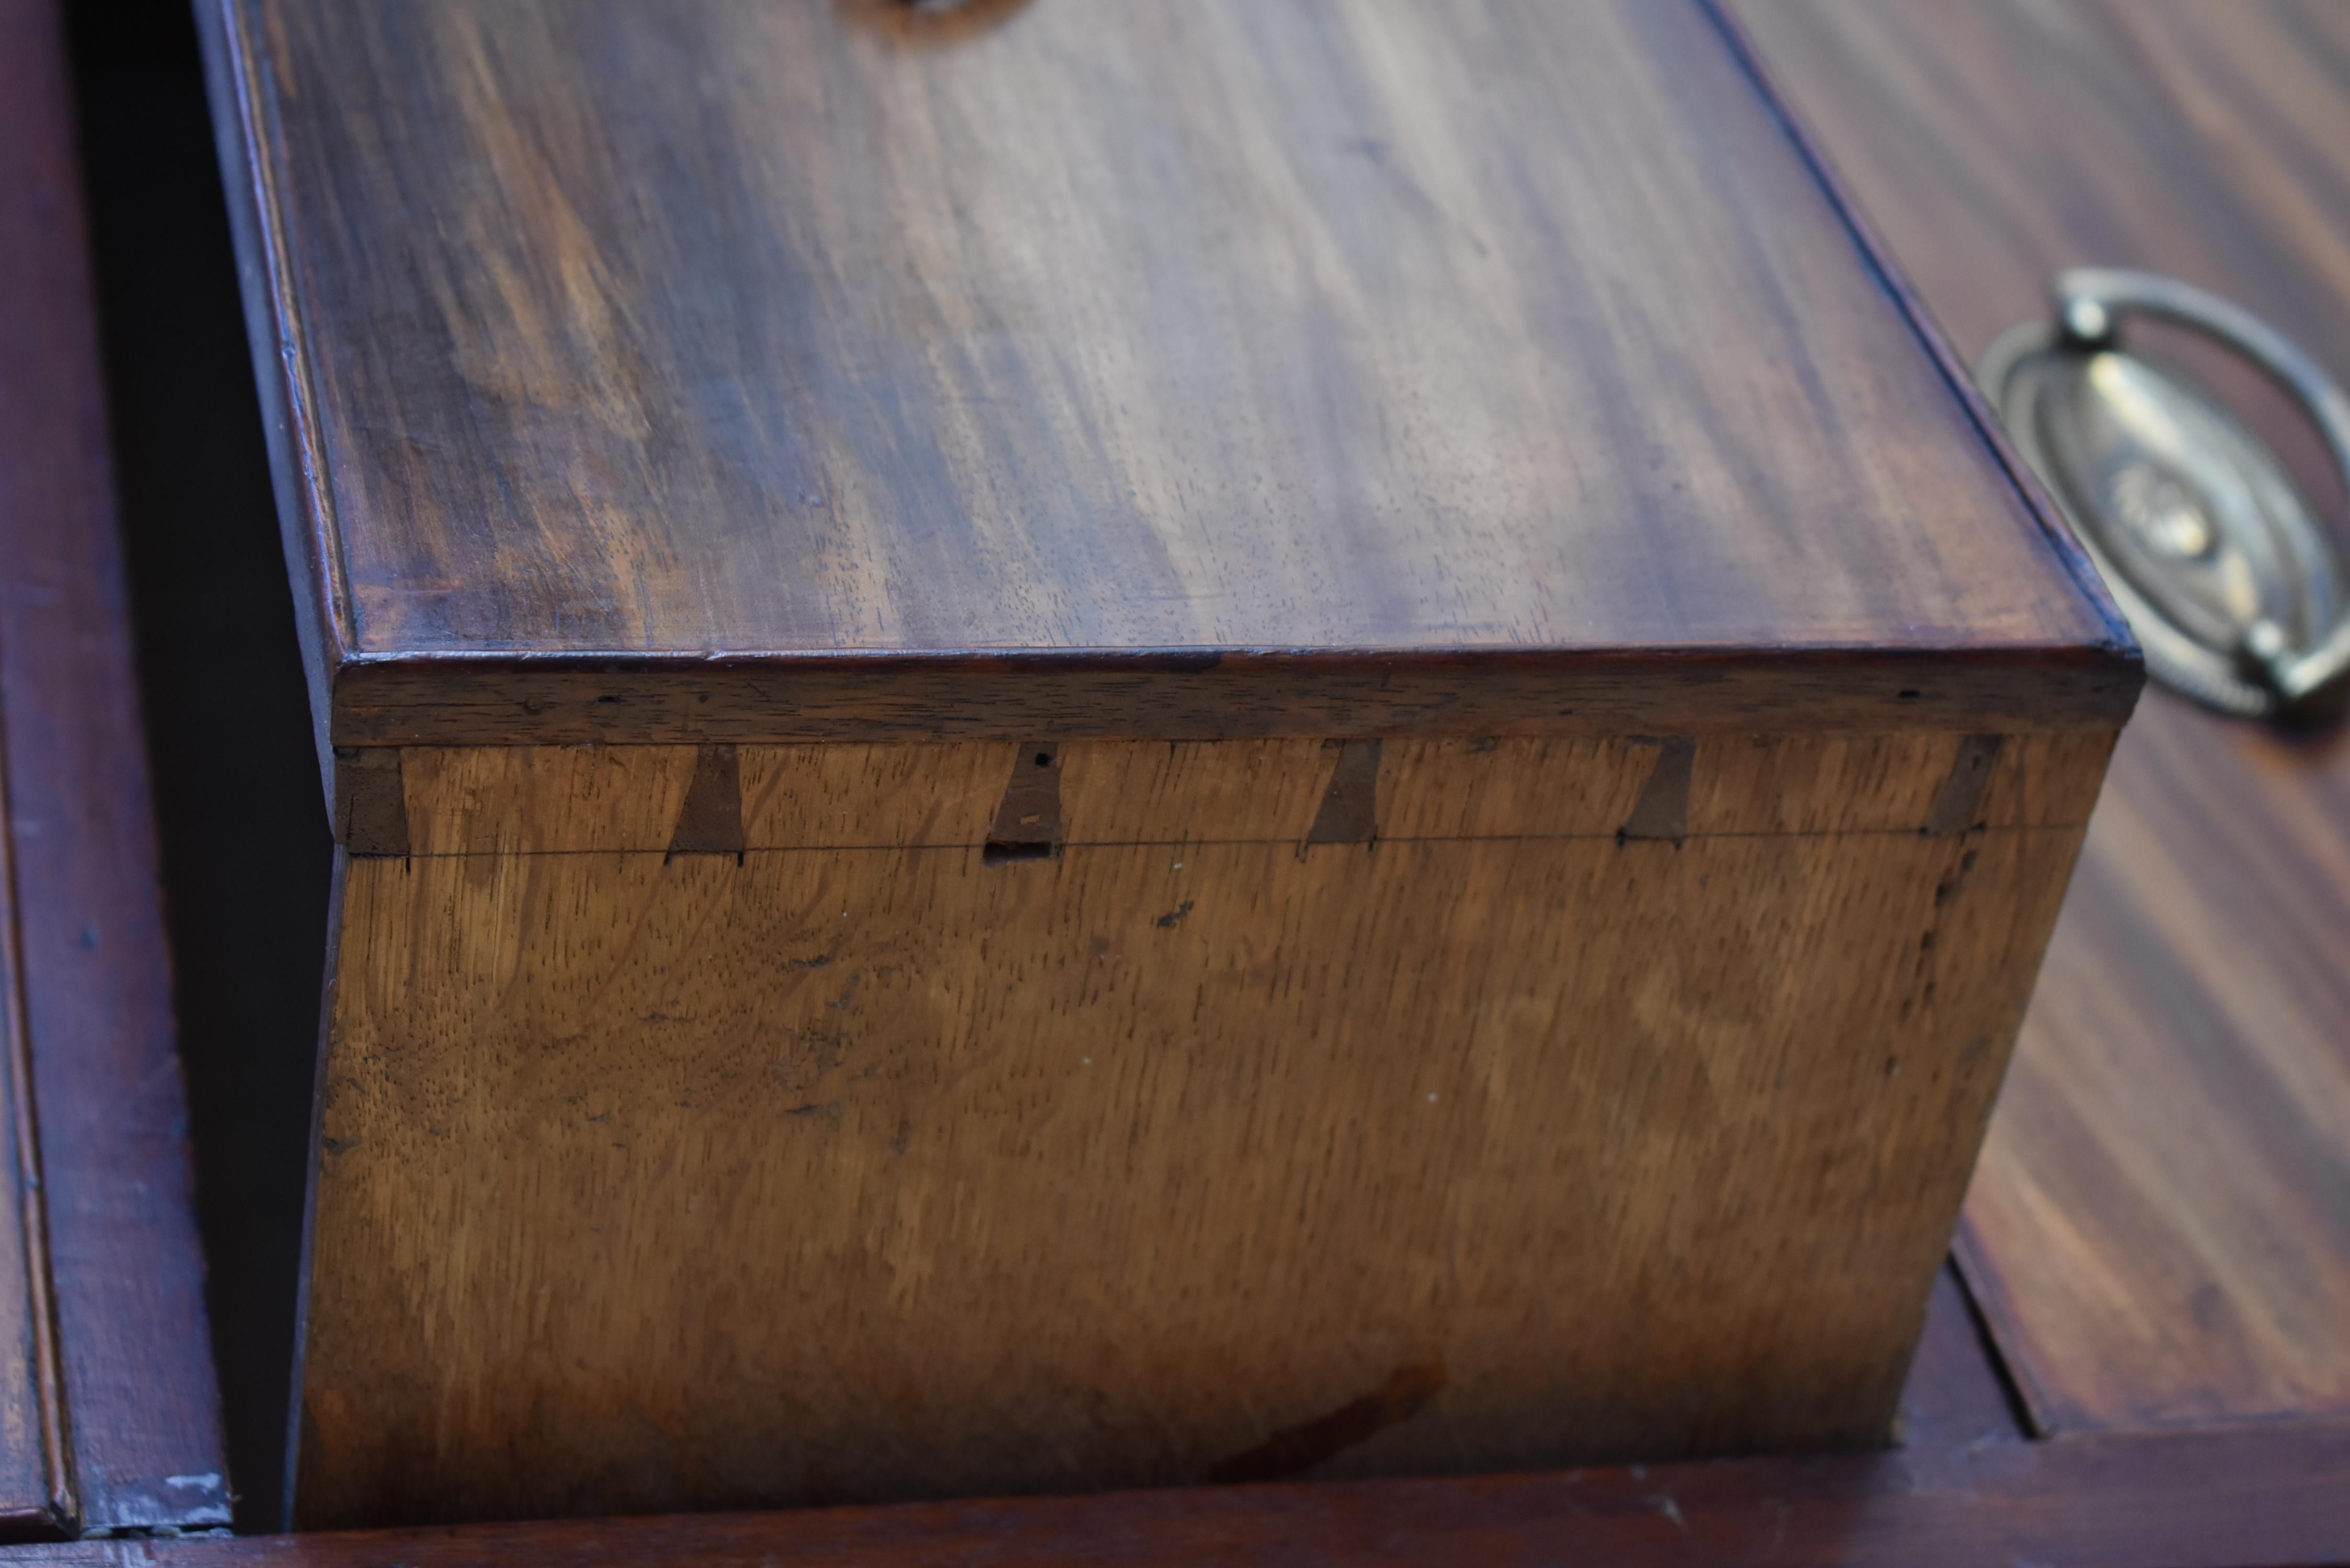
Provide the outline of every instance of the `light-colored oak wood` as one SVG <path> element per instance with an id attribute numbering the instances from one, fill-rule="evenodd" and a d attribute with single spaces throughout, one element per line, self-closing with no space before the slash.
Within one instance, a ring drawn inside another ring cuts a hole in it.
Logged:
<path id="1" fill-rule="evenodd" d="M 744 852 L 670 855 L 641 799 L 675 799 L 696 754 L 411 757 L 403 772 L 419 842 L 509 844 L 494 803 L 564 827 L 558 853 L 437 853 L 346 859 L 317 1200 L 298 1513 L 309 1524 L 1107 1487 L 1213 1478 L 1465 1469 L 1880 1440 L 2104 758 L 2067 735 L 1379 747 L 1370 843 L 1315 843 L 1349 747 L 1284 742 L 742 750 Z M 1058 857 L 990 863 L 1000 800 L 1043 755 L 1060 784 Z M 598 838 L 587 801 L 629 803 Z M 1936 832 L 1958 781 L 1965 822 Z"/>
<path id="2" fill-rule="evenodd" d="M 697 747 L 400 748 L 398 768 L 410 854 L 419 855 L 667 850 L 697 762 Z M 726 748 L 737 753 L 742 844 L 748 848 L 978 846 L 987 840 L 1008 782 L 1037 749 L 1004 742 L 905 746 L 819 745 Z M 1295 741 L 1200 742 L 1073 742 L 1054 746 L 1066 842 L 1107 845 L 1205 840 L 1305 842 L 1337 763 L 1334 742 Z M 1377 774 L 1377 835 L 1381 840 L 1615 836 L 1636 813 L 1667 741 L 1383 742 Z M 1693 741 L 1685 832 L 1710 835 L 1915 830 L 1927 826 L 1972 736 L 1928 734 L 1709 737 Z M 2113 734 L 2062 732 L 1999 737 L 1966 826 L 2069 826 L 2086 822 Z"/>
<path id="3" fill-rule="evenodd" d="M 695 747 L 571 747 L 530 748 L 409 748 L 398 753 L 398 774 L 411 853 L 423 855 L 548 853 L 598 847 L 661 848 L 668 846 L 695 771 Z"/>

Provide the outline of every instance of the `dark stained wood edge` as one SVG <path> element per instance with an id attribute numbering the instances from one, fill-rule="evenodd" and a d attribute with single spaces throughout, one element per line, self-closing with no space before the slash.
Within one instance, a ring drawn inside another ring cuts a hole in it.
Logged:
<path id="1" fill-rule="evenodd" d="M 1792 108 L 1793 99 L 1780 87 L 1751 36 L 1721 0 L 1698 0 L 1833 206 L 1870 270 L 1896 305 L 2042 531 L 2049 547 L 2087 602 L 2104 622 L 2113 644 L 2137 658 L 2136 641 L 2094 563 L 2074 535 L 2057 506 L 2010 441 L 2003 424 L 1974 382 L 1972 371 L 1950 343 L 1819 144 Z"/>
<path id="2" fill-rule="evenodd" d="M 300 1455 L 304 1445 L 303 1425 L 319 1173 L 324 1155 L 326 1096 L 313 1088 L 300 1237 L 300 1251 L 282 1464 L 278 1528 L 292 1529 Z M 320 992 L 311 1084 L 315 1086 L 326 1084 L 340 963 L 345 893 L 350 872 L 351 853 L 339 844 L 335 847 L 325 937 L 328 956 Z"/>
<path id="3" fill-rule="evenodd" d="M 2017 1332 L 2016 1315 L 2002 1272 L 1984 1257 L 1970 1220 L 1962 1213 L 1952 1244 L 1952 1263 L 1984 1324 L 1992 1345 L 2014 1346 L 2023 1342 Z M 2055 1430 L 2049 1397 L 2034 1378 L 2028 1357 L 2002 1355 L 1999 1359 L 2016 1393 L 2018 1406 L 2031 1433 L 2036 1438 L 2051 1438 Z"/>
<path id="4" fill-rule="evenodd" d="M 1658 740 L 1655 762 L 1639 798 L 1618 831 L 1618 840 L 1666 840 L 1679 845 L 1688 837 L 1689 803 L 1697 746 L 1694 737 L 1679 736 Z"/>
<path id="5" fill-rule="evenodd" d="M 1364 844 L 1375 841 L 1378 836 L 1377 804 L 1382 742 L 1370 739 L 1326 742 L 1326 747 L 1333 759 L 1330 778 L 1305 840 L 1306 844 Z"/>
<path id="6" fill-rule="evenodd" d="M 0 1560 L 79 1564 L 165 1563 L 172 1568 L 329 1568 L 647 1563 L 812 1568 L 910 1568 L 952 1563 L 1098 1566 L 1477 1564 L 1610 1564 L 1610 1568 L 1754 1563 L 1783 1568 L 1981 1568 L 1986 1564 L 2064 1563 L 2072 1568 L 2276 1568 L 2350 1561 L 2350 1427 L 2329 1426 L 1986 1444 L 1947 1461 L 1922 1464 L 1898 1453 L 1639 1467 L 1462 1480 L 1274 1485 L 784 1513 L 689 1516 L 149 1543 L 91 1542 L 30 1548 Z"/>
<path id="7" fill-rule="evenodd" d="M 217 148 L 271 468 L 320 763 L 330 814 L 335 807 L 334 768 L 328 732 L 333 678 L 355 645 L 348 608 L 349 596 L 317 434 L 304 328 L 273 195 L 275 160 L 260 154 L 275 143 L 276 118 L 269 83 L 243 43 L 236 0 L 192 0 Z"/>
<path id="8" fill-rule="evenodd" d="M 1066 837 L 1062 806 L 1060 754 L 1057 742 L 1030 740 L 1021 744 L 983 850 L 983 862 L 992 865 L 1024 859 L 1058 857 Z"/>
<path id="9" fill-rule="evenodd" d="M 335 839 L 357 855 L 405 857 L 410 852 L 409 826 L 400 752 L 396 748 L 351 749 L 337 755 L 332 776 L 334 809 L 331 820 Z"/>
<path id="10" fill-rule="evenodd" d="M 50 1508 L 32 1509 L 0 1509 L 0 1562 L 14 1554 L 5 1543 L 45 1541 L 62 1538 L 71 1533 L 59 1515 Z"/>
<path id="11" fill-rule="evenodd" d="M 1503 653 L 1140 652 L 762 655 L 615 659 L 570 655 L 352 659 L 337 672 L 332 697 L 334 746 L 860 742 L 1128 738 L 1416 737 L 1960 730 L 1980 732 L 2118 728 L 2134 707 L 2143 674 L 2134 646 L 2114 644 L 1922 653 L 1824 649 L 1618 652 L 1567 649 Z"/>
<path id="12" fill-rule="evenodd" d="M 1945 1263 L 1929 1295 L 1924 1324 L 1907 1371 L 1895 1428 L 1895 1443 L 1917 1462 L 1964 1463 L 1988 1444 L 2025 1440 L 2030 1431 L 1997 1348 L 1954 1264 Z"/>
<path id="13" fill-rule="evenodd" d="M 31 1376 L 38 1409 L 40 1456 L 46 1501 L 40 1505 L 0 1507 L 0 1540 L 44 1539 L 69 1534 L 79 1511 L 74 1490 L 63 1403 L 63 1374 L 57 1351 L 55 1296 L 50 1269 L 29 1051 L 29 1031 L 21 984 L 23 947 L 16 888 L 13 815 L 8 810 L 5 765 L 0 768 L 0 1076 L 4 1076 L 8 1140 L 14 1151 L 13 1167 L 0 1179 L 14 1197 L 26 1270 L 26 1315 L 34 1339 Z M 5 717 L 0 715 L 0 756 L 5 756 Z M 0 45 L 9 41 L 5 23 L 0 23 Z"/>
<path id="14" fill-rule="evenodd" d="M 228 1490 L 195 1220 L 186 1104 L 176 1050 L 156 840 L 138 705 L 64 44 L 56 0 L 0 0 L 0 702 L 20 987 L 68 1438 L 81 1530 L 193 1529 L 226 1523 Z"/>
<path id="15" fill-rule="evenodd" d="M 737 747 L 720 744 L 699 747 L 695 770 L 671 834 L 668 855 L 719 854 L 741 857 L 745 849 Z M 404 824 L 406 806 L 404 794 L 400 803 Z"/>

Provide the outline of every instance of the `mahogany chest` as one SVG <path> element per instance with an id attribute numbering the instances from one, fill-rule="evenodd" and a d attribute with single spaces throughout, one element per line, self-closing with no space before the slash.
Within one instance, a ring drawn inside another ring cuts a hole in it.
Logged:
<path id="1" fill-rule="evenodd" d="M 1647 0 L 831 4 L 204 0 L 201 6 L 338 853 L 313 1167 L 295 1508 L 307 1526 L 1533 1466 L 1881 1442 L 2109 750 L 2140 680 L 2128 634 L 1965 379 L 1708 6 Z"/>

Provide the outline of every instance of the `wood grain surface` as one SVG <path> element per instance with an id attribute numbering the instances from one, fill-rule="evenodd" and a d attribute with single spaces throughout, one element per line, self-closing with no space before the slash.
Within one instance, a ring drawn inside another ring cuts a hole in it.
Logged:
<path id="1" fill-rule="evenodd" d="M 1069 656 L 1008 653 L 909 658 L 845 654 L 818 659 L 491 658 L 348 662 L 336 684 L 330 748 L 418 744 L 912 742 L 1035 736 L 1203 740 L 1250 737 L 1409 735 L 1461 739 L 1639 732 L 1782 733 L 1804 729 L 1881 732 L 1893 727 L 2001 732 L 2064 726 L 2108 732 L 2127 715 L 2141 679 L 2136 657 L 2085 647 L 1937 654 L 1775 649 L 1671 652 L 1583 650 L 1565 661 L 1539 653 L 1418 655 L 1203 653 Z"/>
<path id="2" fill-rule="evenodd" d="M 2350 1414 L 2350 739 L 2340 732 L 2292 736 L 2222 721 L 2154 691 L 2123 739 L 1969 1204 L 1962 1256 L 2041 1426 L 2059 1431 Z M 1955 344 L 1973 355 L 2004 327 L 2041 313 L 2053 272 L 2081 264 L 2150 268 L 2220 292 L 2282 327 L 2338 375 L 2350 377 L 2350 8 L 2323 3 L 1983 5 L 1747 0 L 1733 6 Z M 2345 497 L 2305 427 L 2243 368 L 2207 354 L 2192 359 L 2284 453 L 2339 529 Z M 2192 355 L 2191 340 L 2160 338 L 2158 352 Z"/>
<path id="3" fill-rule="evenodd" d="M 2339 1502 L 2350 1484 L 2350 1428 L 2328 1427 L 2080 1437 L 2058 1442 L 2021 1442 L 2006 1412 L 1982 1400 L 1989 1366 L 1948 1279 L 1938 1289 L 1907 1405 L 1914 1438 L 1892 1453 L 1613 1468 L 1492 1478 L 1312 1483 L 754 1514 L 673 1516 L 185 1542 L 96 1542 L 19 1550 L 13 1560 L 87 1568 L 552 1568 L 646 1562 L 743 1568 L 786 1563 L 817 1568 L 960 1568 L 972 1562 L 1037 1568 L 1419 1568 L 1422 1566 L 1660 1568 L 1763 1563 L 1774 1568 L 1979 1568 L 1987 1563 L 2062 1563 L 2076 1568 L 2309 1568 L 2350 1559 L 2350 1522 Z"/>
<path id="4" fill-rule="evenodd" d="M 227 1521 L 217 1400 L 207 1342 L 184 1101 L 174 1043 L 154 836 L 138 713 L 59 16 L 47 0 L 0 0 L 0 769 L 5 769 L 5 851 L 15 916 L 5 926 L 9 1046 L 31 1075 L 31 1106 L 19 1100 L 16 1137 L 38 1123 L 37 1225 L 45 1231 L 56 1329 L 51 1366 L 69 1441 L 74 1529 L 195 1529 Z M 9 1428 L 9 1462 L 26 1458 Z"/>
<path id="5" fill-rule="evenodd" d="M 163 881 L 179 1053 L 185 1070 L 208 1311 L 239 1528 L 284 1529 L 283 1486 L 332 860 L 296 631 L 192 16 L 183 0 L 123 0 L 70 8 L 75 95 L 105 358 L 107 401 Z"/>
<path id="6" fill-rule="evenodd" d="M 13 870 L 5 834 L 0 834 L 0 1541 L 47 1538 L 71 1532 L 77 1511 L 72 1490 L 47 1251 L 17 953 L 19 946 Z"/>
<path id="7" fill-rule="evenodd" d="M 1591 726 L 1561 708 L 1724 703 L 1716 725 L 1776 691 L 1783 731 L 1805 701 L 1866 708 L 1882 729 L 1950 682 L 1991 680 L 2014 728 L 2057 722 L 2085 678 L 2103 726 L 2127 711 L 2135 666 L 2076 553 L 2044 529 L 1700 5 L 1608 0 L 1374 0 L 1341 8 L 1211 4 L 1038 5 L 876 27 L 869 3 L 421 5 L 205 0 L 221 117 L 320 714 L 333 742 L 816 739 L 806 713 L 863 739 L 1023 738 L 1050 711 L 1062 735 L 1404 732 L 1465 701 L 1464 734 Z M 1748 696 L 1711 683 L 1705 661 L 1762 670 Z M 1116 678 L 1139 674 L 1160 718 L 1143 731 Z"/>
<path id="8" fill-rule="evenodd" d="M 929 746 L 403 748 L 397 751 L 400 854 L 422 857 L 669 850 L 704 754 L 716 749 L 734 755 L 733 848 L 982 847 L 1011 780 L 1033 763 L 1035 746 L 968 742 Z M 1948 734 L 1710 737 L 1683 742 L 1690 759 L 1668 836 L 1918 831 L 1946 811 L 1945 833 L 1973 827 L 2076 826 L 2087 821 L 2113 737 L 2070 732 L 2008 736 Z M 1307 842 L 1342 754 L 1334 742 L 1305 741 L 1205 742 L 1076 742 L 1051 748 L 1063 843 L 1099 846 L 1214 842 Z M 1614 836 L 1634 819 L 1651 792 L 1666 739 L 1383 742 L 1370 774 L 1375 835 L 1380 842 Z M 1945 800 L 1955 776 L 1964 799 Z"/>
<path id="9" fill-rule="evenodd" d="M 682 816 L 707 755 L 695 750 L 398 753 L 414 853 L 347 861 L 321 1137 L 296 1517 L 307 1526 L 1482 1468 L 1881 1441 L 2104 755 L 2074 735 L 1574 742 L 742 748 L 733 759 L 744 851 L 681 854 L 647 802 Z M 1049 827 L 1035 857 L 997 856 L 1012 802 Z"/>

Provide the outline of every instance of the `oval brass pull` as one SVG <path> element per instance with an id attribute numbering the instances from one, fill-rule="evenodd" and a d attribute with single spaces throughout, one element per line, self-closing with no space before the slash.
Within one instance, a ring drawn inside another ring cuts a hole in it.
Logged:
<path id="1" fill-rule="evenodd" d="M 2315 423 L 2350 485 L 2350 400 L 2323 369 L 2282 335 L 2230 301 L 2171 278 L 2126 270 L 2074 269 L 2056 278 L 2054 320 L 2022 324 L 2002 335 L 1985 355 L 1977 377 L 2026 458 L 2056 497 L 2139 639 L 2153 677 L 2207 705 L 2240 716 L 2305 721 L 2339 715 L 2350 695 L 2350 607 L 2345 607 L 2344 557 L 2274 452 L 2182 369 L 2128 351 L 2119 334 L 2130 316 L 2159 317 L 2202 332 L 2241 354 L 2296 399 Z"/>

